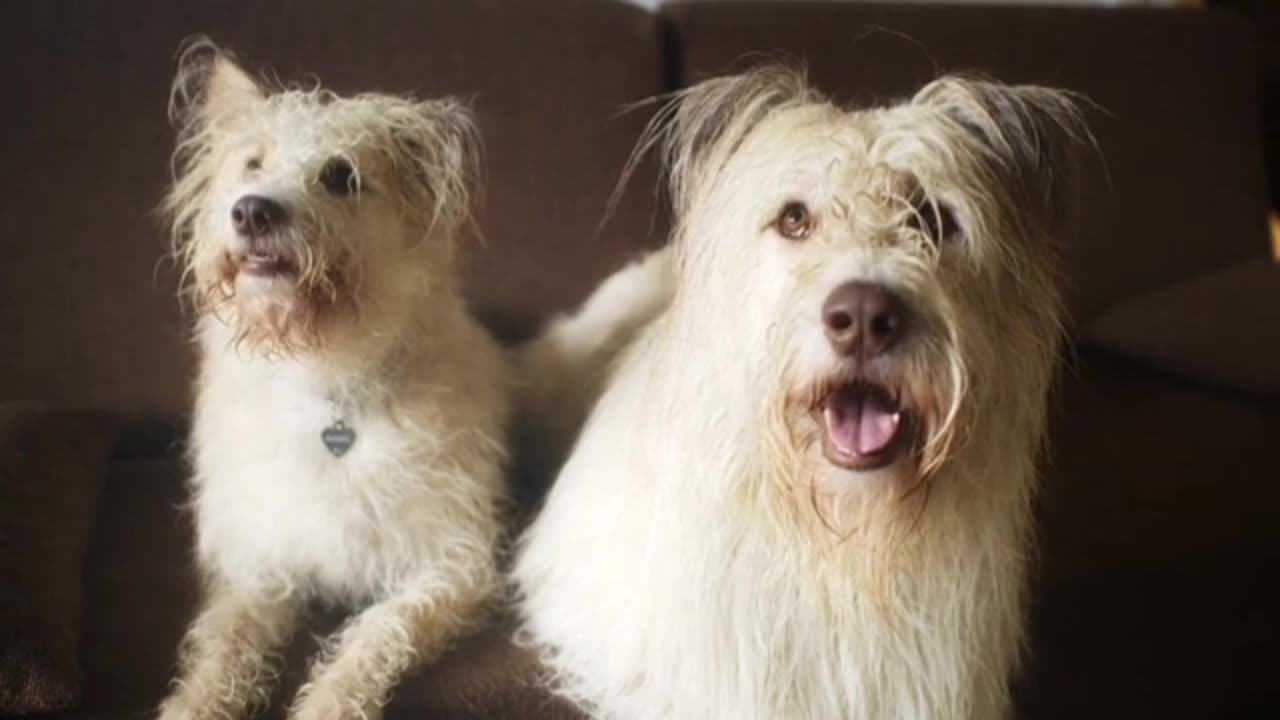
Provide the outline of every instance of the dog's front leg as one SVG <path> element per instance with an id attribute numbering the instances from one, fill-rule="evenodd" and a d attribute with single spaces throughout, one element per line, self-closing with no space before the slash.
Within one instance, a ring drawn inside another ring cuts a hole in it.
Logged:
<path id="1" fill-rule="evenodd" d="M 291 713 L 293 720 L 370 720 L 380 717 L 382 708 L 404 672 L 417 663 L 432 660 L 442 652 L 451 640 L 479 615 L 478 606 L 484 602 L 486 594 L 474 586 L 457 583 L 439 583 L 405 588 L 357 615 L 334 637 L 328 650 L 312 669 L 310 680 L 300 691 Z"/>
<path id="2" fill-rule="evenodd" d="M 275 654 L 291 636 L 301 609 L 297 598 L 288 592 L 241 588 L 217 582 L 211 589 L 204 608 L 187 633 L 180 651 L 181 672 L 172 693 L 160 707 L 160 720 L 191 720 L 239 718 L 267 706 L 278 675 Z"/>

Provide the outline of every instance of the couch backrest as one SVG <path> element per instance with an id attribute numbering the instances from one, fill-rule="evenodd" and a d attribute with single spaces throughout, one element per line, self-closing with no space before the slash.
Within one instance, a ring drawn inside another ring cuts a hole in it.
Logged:
<path id="1" fill-rule="evenodd" d="M 189 405 L 192 356 L 187 339 L 190 319 L 179 312 L 174 267 L 161 261 L 169 240 L 155 210 L 167 185 L 173 137 L 165 116 L 178 45 L 188 36 L 202 33 L 235 52 L 250 70 L 269 69 L 287 82 L 313 75 L 340 92 L 375 90 L 472 97 L 486 146 L 487 190 L 481 217 L 485 242 L 470 253 L 466 287 L 478 315 L 506 340 L 527 336 L 549 311 L 576 302 L 596 280 L 649 238 L 653 212 L 650 192 L 630 192 L 602 234 L 596 233 L 615 182 L 645 118 L 637 113 L 618 117 L 619 107 L 663 90 L 658 18 L 632 6 L 588 0 L 490 0 L 319 2 L 240 0 L 221 2 L 53 0 L 0 6 L 0 125 L 6 201 L 0 219 L 0 398 L 105 406 L 161 414 L 182 413 Z"/>
<path id="2" fill-rule="evenodd" d="M 666 4 L 681 53 L 679 74 L 685 83 L 727 71 L 750 52 L 804 60 L 816 85 L 839 100 L 866 103 L 906 97 L 942 72 L 979 72 L 1004 82 L 1045 84 L 1080 92 L 1099 107 L 1087 113 L 1102 156 L 1092 158 L 1082 200 L 1082 227 L 1066 257 L 1073 320 L 1082 328 L 1103 311 L 1147 293 L 1266 252 L 1266 190 L 1263 172 L 1255 38 L 1246 22 L 1226 13 L 1157 10 L 929 5 L 813 2 L 767 3 L 698 0 Z"/>

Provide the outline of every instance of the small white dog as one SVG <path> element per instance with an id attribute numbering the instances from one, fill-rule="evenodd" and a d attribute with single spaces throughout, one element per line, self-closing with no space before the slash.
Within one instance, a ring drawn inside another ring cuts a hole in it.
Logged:
<path id="1" fill-rule="evenodd" d="M 660 144 L 667 161 L 676 220 L 672 248 L 612 279 L 631 289 L 592 297 L 581 318 L 613 317 L 625 329 L 658 315 L 622 354 L 538 517 L 522 540 L 515 570 L 526 636 L 543 651 L 557 689 L 596 717 L 626 720 L 994 719 L 1009 713 L 1009 684 L 1020 655 L 1035 469 L 1061 332 L 1053 246 L 1070 210 L 1076 142 L 1089 139 L 1076 105 L 1060 91 L 947 77 L 900 104 L 851 112 L 827 102 L 792 70 L 765 68 L 703 83 L 680 94 L 651 127 L 638 152 Z M 571 396 L 592 353 L 593 323 L 553 325 L 542 347 L 563 347 L 565 372 L 557 374 L 553 353 L 540 361 L 548 398 Z"/>
<path id="2" fill-rule="evenodd" d="M 198 563 L 207 585 L 204 606 L 183 643 L 180 678 L 162 708 L 163 719 L 242 717 L 268 703 L 278 668 L 273 659 L 313 601 L 358 611 L 328 645 L 290 711 L 295 718 L 375 718 L 403 671 L 438 654 L 459 634 L 476 626 L 499 585 L 495 549 L 502 528 L 504 444 L 510 381 L 506 355 L 470 317 L 455 287 L 454 255 L 468 212 L 477 141 L 468 111 L 451 100 L 426 101 L 372 94 L 341 98 L 325 90 L 266 89 L 208 42 L 199 42 L 183 55 L 171 107 L 180 132 L 174 187 L 167 200 L 190 295 L 199 314 L 196 333 L 201 359 L 191 446 Z"/>

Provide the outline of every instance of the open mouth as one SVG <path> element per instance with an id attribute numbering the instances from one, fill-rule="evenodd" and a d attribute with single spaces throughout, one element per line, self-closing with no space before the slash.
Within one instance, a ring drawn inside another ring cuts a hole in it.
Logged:
<path id="1" fill-rule="evenodd" d="M 288 276 L 296 274 L 296 266 L 291 259 L 282 255 L 258 252 L 239 253 L 234 260 L 239 271 L 253 276 L 268 277 Z"/>
<path id="2" fill-rule="evenodd" d="M 884 467 L 892 463 L 901 454 L 910 433 L 910 417 L 900 406 L 899 397 L 885 386 L 868 382 L 856 382 L 838 387 L 824 397 L 814 410 L 815 418 L 822 429 L 824 456 L 833 464 L 848 470 L 865 471 Z"/>

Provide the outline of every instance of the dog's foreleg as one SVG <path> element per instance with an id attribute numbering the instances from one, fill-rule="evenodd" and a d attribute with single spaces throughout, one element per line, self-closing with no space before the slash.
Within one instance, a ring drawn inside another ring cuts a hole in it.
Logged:
<path id="1" fill-rule="evenodd" d="M 402 590 L 358 614 L 333 638 L 328 652 L 313 666 L 309 682 L 301 689 L 289 716 L 297 720 L 370 720 L 380 717 L 382 708 L 404 672 L 417 663 L 429 661 L 441 654 L 451 640 L 481 613 L 477 610 L 487 596 L 476 585 L 442 583 L 414 586 Z"/>
<path id="2" fill-rule="evenodd" d="M 298 601 L 291 593 L 240 588 L 218 582 L 212 587 L 204 608 L 185 636 L 180 652 L 181 671 L 172 693 L 160 707 L 160 720 L 185 720 L 239 718 L 268 706 L 279 670 L 276 654 L 292 634 L 300 609 Z"/>

